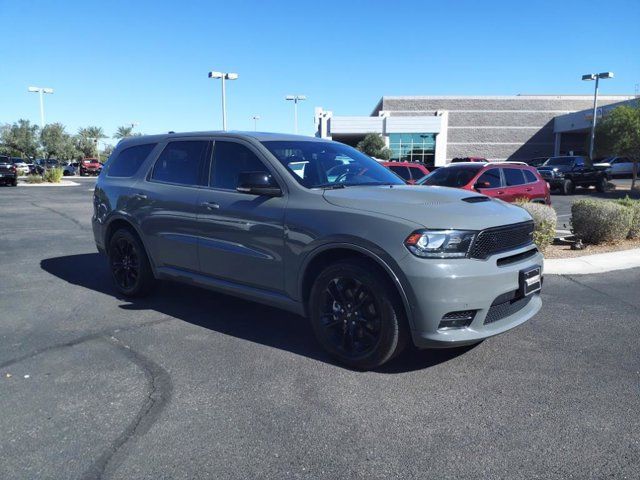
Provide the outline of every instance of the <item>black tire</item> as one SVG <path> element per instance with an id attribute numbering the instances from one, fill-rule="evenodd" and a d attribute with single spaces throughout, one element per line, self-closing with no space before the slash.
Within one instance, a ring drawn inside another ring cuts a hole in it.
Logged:
<path id="1" fill-rule="evenodd" d="M 116 289 L 126 297 L 141 297 L 147 295 L 152 289 L 155 283 L 155 279 L 144 247 L 136 235 L 127 229 L 119 229 L 112 236 L 109 242 L 109 266 Z"/>
<path id="2" fill-rule="evenodd" d="M 602 193 L 606 192 L 608 181 L 606 177 L 602 176 L 598 180 L 595 186 L 597 191 L 597 192 Z"/>
<path id="3" fill-rule="evenodd" d="M 401 352 L 405 345 L 408 331 L 404 317 L 404 310 L 395 293 L 395 288 L 387 278 L 366 262 L 356 259 L 342 261 L 329 266 L 322 271 L 313 284 L 309 301 L 309 315 L 314 332 L 319 342 L 331 356 L 347 366 L 361 370 L 369 370 L 380 366 Z"/>
<path id="4" fill-rule="evenodd" d="M 16 179 L 12 181 L 11 186 L 16 187 L 17 187 L 18 183 L 17 179 Z"/>
<path id="5" fill-rule="evenodd" d="M 571 179 L 566 179 L 563 183 L 561 187 L 561 191 L 563 195 L 570 195 L 574 194 L 575 190 L 575 185 Z"/>

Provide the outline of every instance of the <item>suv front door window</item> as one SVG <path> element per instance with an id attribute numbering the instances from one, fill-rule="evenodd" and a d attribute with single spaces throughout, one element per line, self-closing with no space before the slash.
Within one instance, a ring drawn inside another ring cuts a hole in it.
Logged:
<path id="1" fill-rule="evenodd" d="M 200 192 L 198 211 L 198 233 L 199 269 L 203 274 L 254 287 L 281 291 L 284 287 L 283 257 L 284 253 L 284 210 L 287 200 L 287 196 L 273 197 L 236 192 L 238 177 L 241 172 L 259 172 L 273 174 L 258 152 L 248 145 L 224 139 L 214 141 L 213 155 L 209 169 L 209 186 Z M 305 165 L 301 164 L 295 175 L 304 175 Z"/>

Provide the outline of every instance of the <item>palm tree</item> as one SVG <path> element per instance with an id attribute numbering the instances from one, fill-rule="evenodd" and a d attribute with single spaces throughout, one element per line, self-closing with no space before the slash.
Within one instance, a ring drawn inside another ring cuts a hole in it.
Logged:
<path id="1" fill-rule="evenodd" d="M 130 125 L 126 126 L 119 126 L 116 132 L 113 136 L 113 138 L 120 139 L 132 136 L 134 136 L 133 129 L 133 125 Z"/>
<path id="2" fill-rule="evenodd" d="M 99 161 L 99 147 L 98 142 L 102 139 L 107 137 L 101 127 L 93 126 L 88 126 L 90 127 L 80 128 L 78 132 L 79 136 L 86 140 L 90 140 L 94 142 L 96 155 Z"/>

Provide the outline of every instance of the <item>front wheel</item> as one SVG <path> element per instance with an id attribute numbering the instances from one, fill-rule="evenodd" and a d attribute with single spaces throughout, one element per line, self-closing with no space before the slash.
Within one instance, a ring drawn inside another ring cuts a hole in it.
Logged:
<path id="1" fill-rule="evenodd" d="M 575 185 L 572 180 L 568 179 L 563 182 L 563 183 L 561 187 L 562 194 L 565 195 L 572 195 L 575 191 Z"/>
<path id="2" fill-rule="evenodd" d="M 152 270 L 144 248 L 139 239 L 130 231 L 126 229 L 120 229 L 113 234 L 109 243 L 109 262 L 114 284 L 117 290 L 124 295 L 130 297 L 140 297 L 149 293 L 155 282 Z"/>
<path id="3" fill-rule="evenodd" d="M 405 326 L 403 309 L 394 295 L 394 287 L 387 279 L 368 264 L 357 260 L 351 260 L 337 263 L 329 266 L 317 277 L 312 288 L 309 304 L 309 310 L 312 326 L 317 339 L 328 353 L 342 363 L 350 367 L 363 370 L 369 370 L 380 366 L 399 353 L 403 349 L 408 332 Z"/>
<path id="4" fill-rule="evenodd" d="M 602 193 L 606 192 L 608 182 L 606 176 L 605 178 L 604 176 L 599 178 L 596 184 L 596 188 L 597 192 Z"/>

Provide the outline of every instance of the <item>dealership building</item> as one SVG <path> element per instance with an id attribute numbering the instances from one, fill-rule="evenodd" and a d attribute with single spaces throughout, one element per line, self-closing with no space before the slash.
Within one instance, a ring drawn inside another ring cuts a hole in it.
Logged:
<path id="1" fill-rule="evenodd" d="M 588 129 L 592 117 L 593 95 L 515 95 L 509 96 L 383 96 L 369 116 L 339 116 L 320 107 L 315 108 L 315 124 L 317 136 L 355 145 L 368 133 L 380 133 L 391 151 L 393 160 L 425 162 L 429 165 L 442 166 L 457 157 L 479 156 L 494 161 L 507 160 L 516 161 L 539 157 L 573 153 L 584 153 Z M 629 95 L 600 95 L 598 99 L 598 115 L 606 114 L 606 110 L 619 104 L 633 102 L 636 97 Z"/>

